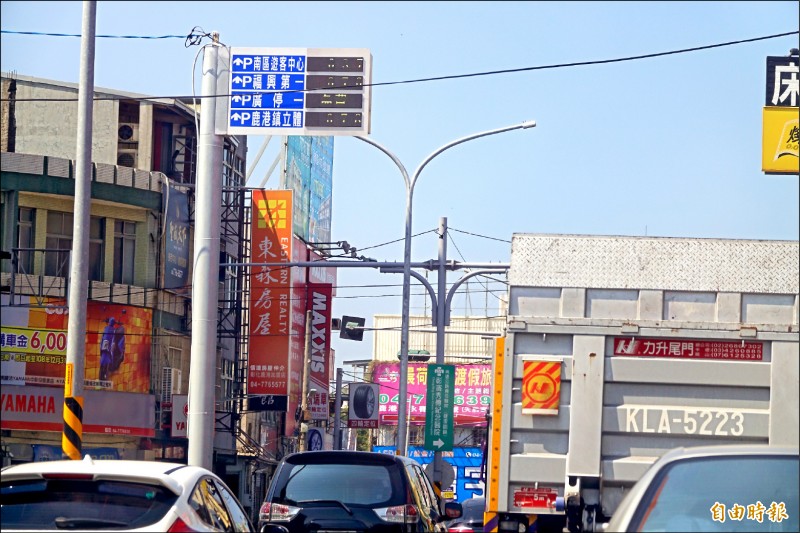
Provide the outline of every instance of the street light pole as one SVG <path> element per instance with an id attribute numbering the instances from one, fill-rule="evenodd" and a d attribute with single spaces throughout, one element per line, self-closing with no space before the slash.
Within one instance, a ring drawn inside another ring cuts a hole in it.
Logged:
<path id="1" fill-rule="evenodd" d="M 410 298 L 412 219 L 413 191 L 420 174 L 431 160 L 448 149 L 471 140 L 518 129 L 526 129 L 535 127 L 535 121 L 527 121 L 520 124 L 493 129 L 469 135 L 450 142 L 431 153 L 418 167 L 410 178 L 401 161 L 390 151 L 372 139 L 362 136 L 355 137 L 374 146 L 390 157 L 400 170 L 406 184 L 406 213 L 404 245 L 403 279 L 401 321 L 400 364 L 398 415 L 397 443 L 396 454 L 401 455 L 406 455 L 406 428 L 407 424 L 405 399 L 407 395 L 409 320 Z"/>

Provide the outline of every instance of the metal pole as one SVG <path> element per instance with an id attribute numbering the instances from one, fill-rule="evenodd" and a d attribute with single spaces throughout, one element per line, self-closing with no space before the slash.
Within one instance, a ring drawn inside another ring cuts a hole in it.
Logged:
<path id="1" fill-rule="evenodd" d="M 222 155 L 222 137 L 215 134 L 216 93 L 218 73 L 219 33 L 212 32 L 213 43 L 205 47 L 204 54 L 200 116 L 200 129 L 198 137 L 198 163 L 196 193 L 196 214 L 192 284 L 192 333 L 188 409 L 188 464 L 212 469 L 215 414 L 215 383 L 217 318 L 218 308 L 218 288 Z"/>
<path id="2" fill-rule="evenodd" d="M 307 398 L 308 394 L 310 369 L 311 347 L 311 327 L 312 311 L 307 309 L 305 319 L 305 335 L 304 354 L 303 377 L 301 395 L 301 411 L 299 440 L 298 447 L 299 451 L 306 451 L 306 446 L 307 426 L 308 422 L 305 419 L 308 406 Z"/>
<path id="3" fill-rule="evenodd" d="M 86 325 L 88 286 L 88 274 L 92 165 L 92 142 L 96 8 L 96 1 L 83 1 L 83 8 L 80 69 L 80 80 L 78 94 L 78 116 L 76 150 L 76 167 L 72 251 L 71 256 L 68 305 L 69 309 L 64 391 L 62 450 L 70 459 L 80 460 L 82 450 L 82 425 L 84 396 Z"/>
<path id="4" fill-rule="evenodd" d="M 400 170 L 406 186 L 406 214 L 404 244 L 403 279 L 401 318 L 401 333 L 399 357 L 400 361 L 400 379 L 398 395 L 398 423 L 396 443 L 396 455 L 406 455 L 407 407 L 405 399 L 407 395 L 408 356 L 410 293 L 410 272 L 412 205 L 413 185 L 404 166 L 396 156 L 387 149 L 375 141 L 366 137 L 357 136 L 355 137 L 376 147 L 390 157 Z"/>
<path id="5" fill-rule="evenodd" d="M 343 370 L 340 366 L 338 369 L 337 367 L 336 382 L 336 399 L 334 417 L 334 444 L 333 446 L 335 450 L 342 450 L 342 444 L 341 416 L 342 400 L 342 392 Z"/>
<path id="6" fill-rule="evenodd" d="M 444 304 L 447 300 L 446 265 L 447 255 L 447 217 L 441 217 L 439 225 L 438 264 L 438 286 L 436 326 L 436 364 L 444 364 L 445 356 L 445 329 L 447 317 L 446 308 Z M 443 474 L 442 470 L 443 466 L 442 452 L 437 449 L 434 453 L 434 474 L 433 479 L 434 485 L 437 495 L 441 496 L 442 490 L 446 487 L 442 487 Z"/>
<path id="7" fill-rule="evenodd" d="M 429 155 L 419 166 L 410 178 L 405 168 L 397 157 L 387 149 L 372 139 L 360 136 L 355 137 L 374 146 L 389 156 L 401 171 L 406 185 L 406 217 L 404 242 L 403 280 L 401 322 L 400 373 L 398 412 L 397 455 L 406 455 L 406 406 L 403 400 L 407 395 L 408 359 L 409 317 L 410 301 L 410 264 L 412 229 L 413 190 L 421 172 L 431 160 L 446 150 L 450 148 L 468 141 L 482 137 L 518 129 L 526 129 L 535 127 L 535 121 L 527 121 L 520 124 L 508 126 L 469 135 L 453 141 L 439 148 Z"/>

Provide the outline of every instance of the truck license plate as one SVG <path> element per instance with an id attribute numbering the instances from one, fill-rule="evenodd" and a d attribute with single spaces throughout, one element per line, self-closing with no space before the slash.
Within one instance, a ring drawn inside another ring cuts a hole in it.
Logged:
<path id="1" fill-rule="evenodd" d="M 550 508 L 555 506 L 555 502 L 557 495 L 557 490 L 550 488 L 541 488 L 523 487 L 514 492 L 514 506 L 522 508 Z"/>

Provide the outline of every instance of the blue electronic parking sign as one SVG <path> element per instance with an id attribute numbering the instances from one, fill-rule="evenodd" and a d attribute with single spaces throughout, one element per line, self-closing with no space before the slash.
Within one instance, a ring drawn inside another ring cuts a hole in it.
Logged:
<path id="1" fill-rule="evenodd" d="M 370 103 L 371 55 L 367 49 L 301 49 L 293 48 L 279 49 L 231 48 L 227 134 L 300 135 L 312 136 L 337 135 L 360 135 L 369 133 Z"/>

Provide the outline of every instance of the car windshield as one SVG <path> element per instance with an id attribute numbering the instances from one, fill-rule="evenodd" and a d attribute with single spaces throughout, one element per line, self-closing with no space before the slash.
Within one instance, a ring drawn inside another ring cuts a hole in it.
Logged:
<path id="1" fill-rule="evenodd" d="M 752 456 L 718 458 L 699 458 L 677 462 L 666 468 L 655 478 L 635 513 L 631 531 L 753 531 L 798 532 L 798 469 L 800 465 L 798 457 Z"/>
<path id="2" fill-rule="evenodd" d="M 484 514 L 485 500 L 482 498 L 470 498 L 472 499 L 467 499 L 462 502 L 462 508 L 463 512 L 462 517 L 457 521 L 466 522 L 483 522 Z"/>
<path id="3" fill-rule="evenodd" d="M 398 479 L 393 484 L 391 468 L 385 465 L 363 464 L 286 464 L 291 467 L 283 470 L 277 485 L 280 489 L 276 495 L 280 500 L 296 503 L 316 501 L 337 501 L 342 503 L 371 506 L 389 504 L 402 494 L 402 489 L 393 490 L 392 486 L 401 487 Z M 394 499 L 393 494 L 397 495 Z"/>
<path id="4" fill-rule="evenodd" d="M 32 530 L 51 529 L 67 529 L 80 530 L 147 527 L 163 517 L 177 499 L 175 495 L 163 487 L 146 484 L 117 481 L 88 481 L 71 479 L 27 480 L 3 481 L 1 490 L 0 513 L 3 529 L 28 529 Z"/>

